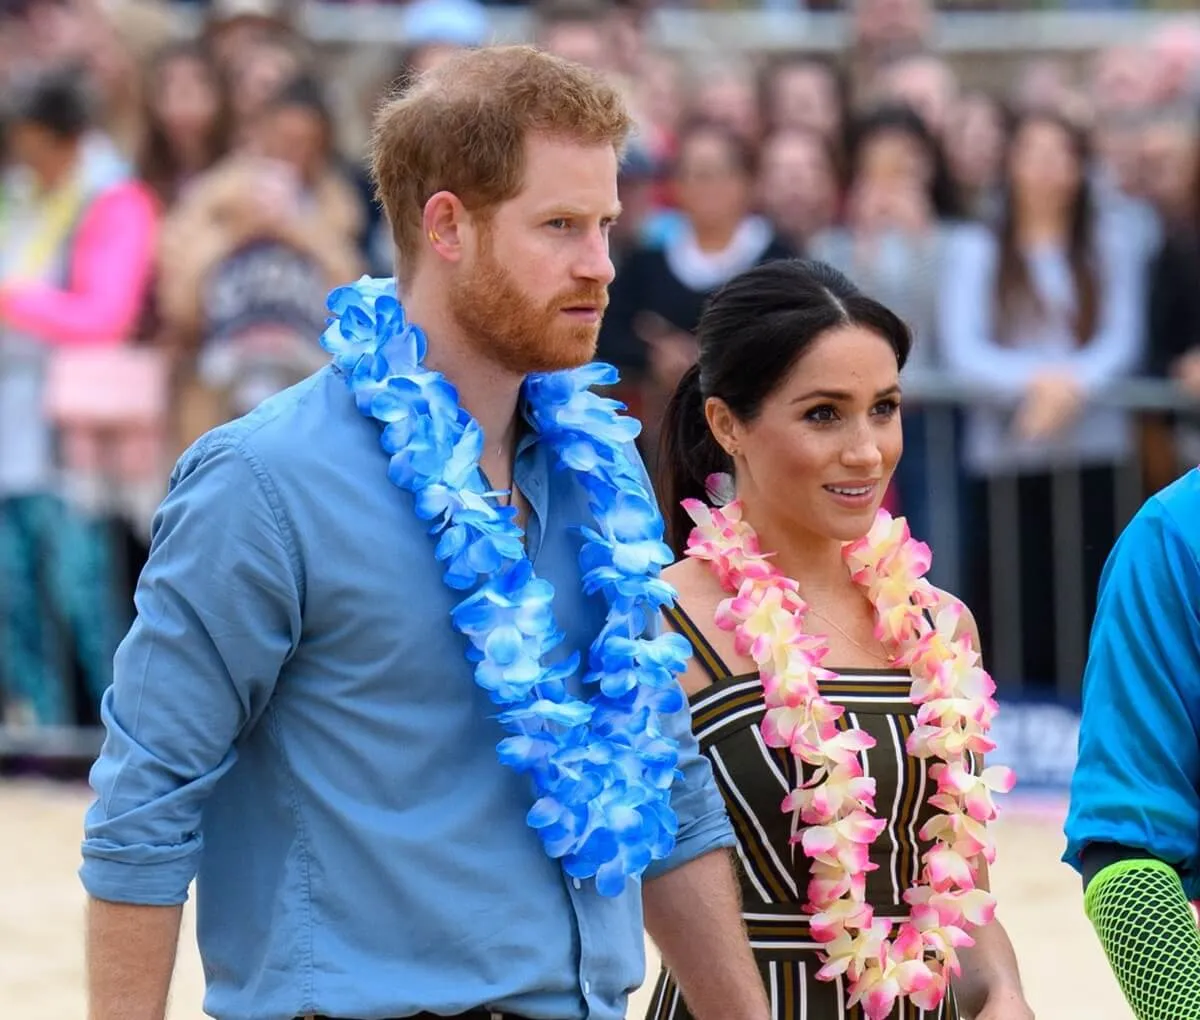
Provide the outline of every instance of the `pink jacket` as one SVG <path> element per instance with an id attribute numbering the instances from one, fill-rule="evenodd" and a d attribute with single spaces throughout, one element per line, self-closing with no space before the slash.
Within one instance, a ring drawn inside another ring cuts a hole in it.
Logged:
<path id="1" fill-rule="evenodd" d="M 142 313 L 152 275 L 160 214 L 156 200 L 146 186 L 137 181 L 125 181 L 101 191 L 88 207 L 72 241 L 67 287 L 60 288 L 40 283 L 22 283 L 0 287 L 0 320 L 15 330 L 56 346 L 117 346 L 131 339 Z"/>

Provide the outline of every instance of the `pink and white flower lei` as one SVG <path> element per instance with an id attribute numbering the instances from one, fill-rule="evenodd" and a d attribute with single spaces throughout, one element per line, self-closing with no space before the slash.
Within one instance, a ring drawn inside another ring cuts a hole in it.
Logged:
<path id="1" fill-rule="evenodd" d="M 837 726 L 844 710 L 821 695 L 820 684 L 837 676 L 821 664 L 828 651 L 827 639 L 805 633 L 806 604 L 799 595 L 797 582 L 780 574 L 770 563 L 736 501 L 716 510 L 695 499 L 682 504 L 696 525 L 688 541 L 687 555 L 708 562 L 731 595 L 716 610 L 716 625 L 735 634 L 737 653 L 751 657 L 759 668 L 767 709 L 761 729 L 768 745 L 789 749 L 810 777 L 786 797 L 781 808 L 804 823 L 793 838 L 812 862 L 807 905 L 813 937 L 823 945 L 818 979 L 833 980 L 843 974 L 849 984 L 848 1006 L 860 1002 L 870 1020 L 884 1020 L 902 995 L 925 1010 L 935 1010 L 945 995 L 950 975 L 961 973 L 956 949 L 974 944 L 967 928 L 990 923 L 996 910 L 993 896 L 976 886 L 979 857 L 991 863 L 996 853 L 985 825 L 997 816 L 992 792 L 1008 792 L 1016 781 L 1011 769 L 995 766 L 973 774 L 971 753 L 985 754 L 996 746 L 986 735 L 996 711 L 993 682 L 981 666 L 969 635 L 957 636 L 963 606 L 957 602 L 939 609 L 938 593 L 924 576 L 932 561 L 928 546 L 911 538 L 906 522 L 881 510 L 868 534 L 842 548 L 852 579 L 864 589 L 876 613 L 876 636 L 897 666 L 912 672 L 911 700 L 917 707 L 917 724 L 907 742 L 908 753 L 936 761 L 927 772 L 938 789 L 929 802 L 939 812 L 920 829 L 919 838 L 933 844 L 922 856 L 919 882 L 904 893 L 909 915 L 897 924 L 875 917 L 865 898 L 865 875 L 875 868 L 867 851 L 887 823 L 874 815 L 875 780 L 865 776 L 859 755 L 875 744 L 870 734 Z"/>

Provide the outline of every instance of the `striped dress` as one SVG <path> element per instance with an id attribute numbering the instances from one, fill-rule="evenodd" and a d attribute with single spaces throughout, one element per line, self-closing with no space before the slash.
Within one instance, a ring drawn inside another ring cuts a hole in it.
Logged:
<path id="1" fill-rule="evenodd" d="M 776 1020 L 866 1020 L 861 1006 L 846 1007 L 847 991 L 842 979 L 821 982 L 815 977 L 820 965 L 804 904 L 810 867 L 800 847 L 791 844 L 793 819 L 780 809 L 785 795 L 799 784 L 796 761 L 787 750 L 767 747 L 759 728 L 766 710 L 758 674 L 733 676 L 687 615 L 677 607 L 668 610 L 668 621 L 691 642 L 697 659 L 713 682 L 689 698 L 694 730 L 703 753 L 709 758 L 736 834 L 743 916 Z M 918 879 L 920 845 L 916 833 L 933 812 L 926 800 L 936 790 L 927 780 L 926 763 L 905 753 L 905 741 L 915 726 L 915 709 L 909 699 L 911 680 L 908 670 L 838 670 L 839 680 L 821 685 L 824 696 L 846 709 L 843 721 L 872 735 L 877 744 L 865 754 L 865 773 L 876 779 L 876 813 L 888 823 L 869 851 L 877 869 L 866 874 L 866 894 L 878 917 L 897 918 L 908 912 L 900 894 Z M 647 1020 L 690 1020 L 691 1015 L 670 972 L 663 969 L 650 1002 Z M 927 1011 L 901 1000 L 888 1020 L 959 1020 L 952 990 L 937 1011 Z"/>

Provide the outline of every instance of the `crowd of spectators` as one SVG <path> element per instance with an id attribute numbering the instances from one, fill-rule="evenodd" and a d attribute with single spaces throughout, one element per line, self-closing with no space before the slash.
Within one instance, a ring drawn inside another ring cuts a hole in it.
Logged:
<path id="1" fill-rule="evenodd" d="M 599 354 L 622 369 L 621 395 L 645 423 L 644 452 L 652 466 L 658 416 L 668 394 L 696 354 L 692 332 L 707 293 L 758 261 L 795 254 L 827 260 L 905 316 L 917 339 L 909 376 L 955 381 L 991 399 L 967 402 L 952 418 L 958 451 L 952 494 L 930 486 L 919 401 L 905 409 L 910 447 L 891 499 L 923 534 L 933 499 L 961 507 L 964 593 L 985 621 L 995 549 L 989 483 L 1015 479 L 1024 679 L 1053 685 L 1056 592 L 1048 521 L 1058 473 L 1076 470 L 1083 502 L 1083 589 L 1090 594 L 1120 521 L 1114 495 L 1118 474 L 1132 470 L 1146 493 L 1200 458 L 1185 403 L 1200 398 L 1200 25 L 1185 19 L 1085 59 L 1020 61 L 999 88 L 933 47 L 933 13 L 923 0 L 857 0 L 844 54 L 675 50 L 649 38 L 645 6 L 608 0 L 546 0 L 530 10 L 530 41 L 610 74 L 625 88 L 639 125 L 620 180 L 624 213 L 612 242 L 617 272 Z M 401 46 L 337 53 L 304 37 L 297 13 L 273 0 L 222 0 L 186 5 L 197 32 L 180 32 L 179 7 L 148 0 L 6 0 L 0 21 L 0 723 L 51 726 L 90 725 L 132 607 L 132 591 L 171 464 L 188 442 L 318 368 L 326 291 L 363 273 L 392 274 L 392 245 L 361 160 L 363 132 L 379 95 L 459 48 L 490 44 L 496 8 L 467 0 L 412 0 L 400 11 Z M 1104 405 L 1104 393 L 1129 375 L 1166 379 L 1179 395 L 1182 413 L 1136 414 Z M 975 0 L 946 7 L 1003 8 Z"/>

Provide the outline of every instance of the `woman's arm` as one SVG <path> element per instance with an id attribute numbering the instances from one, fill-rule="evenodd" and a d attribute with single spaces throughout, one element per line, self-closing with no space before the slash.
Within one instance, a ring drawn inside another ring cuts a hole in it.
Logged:
<path id="1" fill-rule="evenodd" d="M 1018 962 L 1010 939 L 1000 921 L 994 919 L 988 924 L 972 930 L 974 945 L 958 950 L 963 972 L 953 982 L 956 998 L 966 1014 L 979 1020 L 1025 1020 L 1034 1017 L 1021 987 Z M 977 887 L 990 890 L 990 878 L 986 861 L 978 860 Z"/>
<path id="2" fill-rule="evenodd" d="M 17 283 L 0 288 L 0 319 L 10 327 L 57 346 L 115 345 L 129 340 L 143 307 L 152 271 L 159 216 L 154 199 L 140 183 L 119 184 L 95 199 L 85 214 L 71 250 L 68 286 L 58 287 L 40 283 Z"/>

